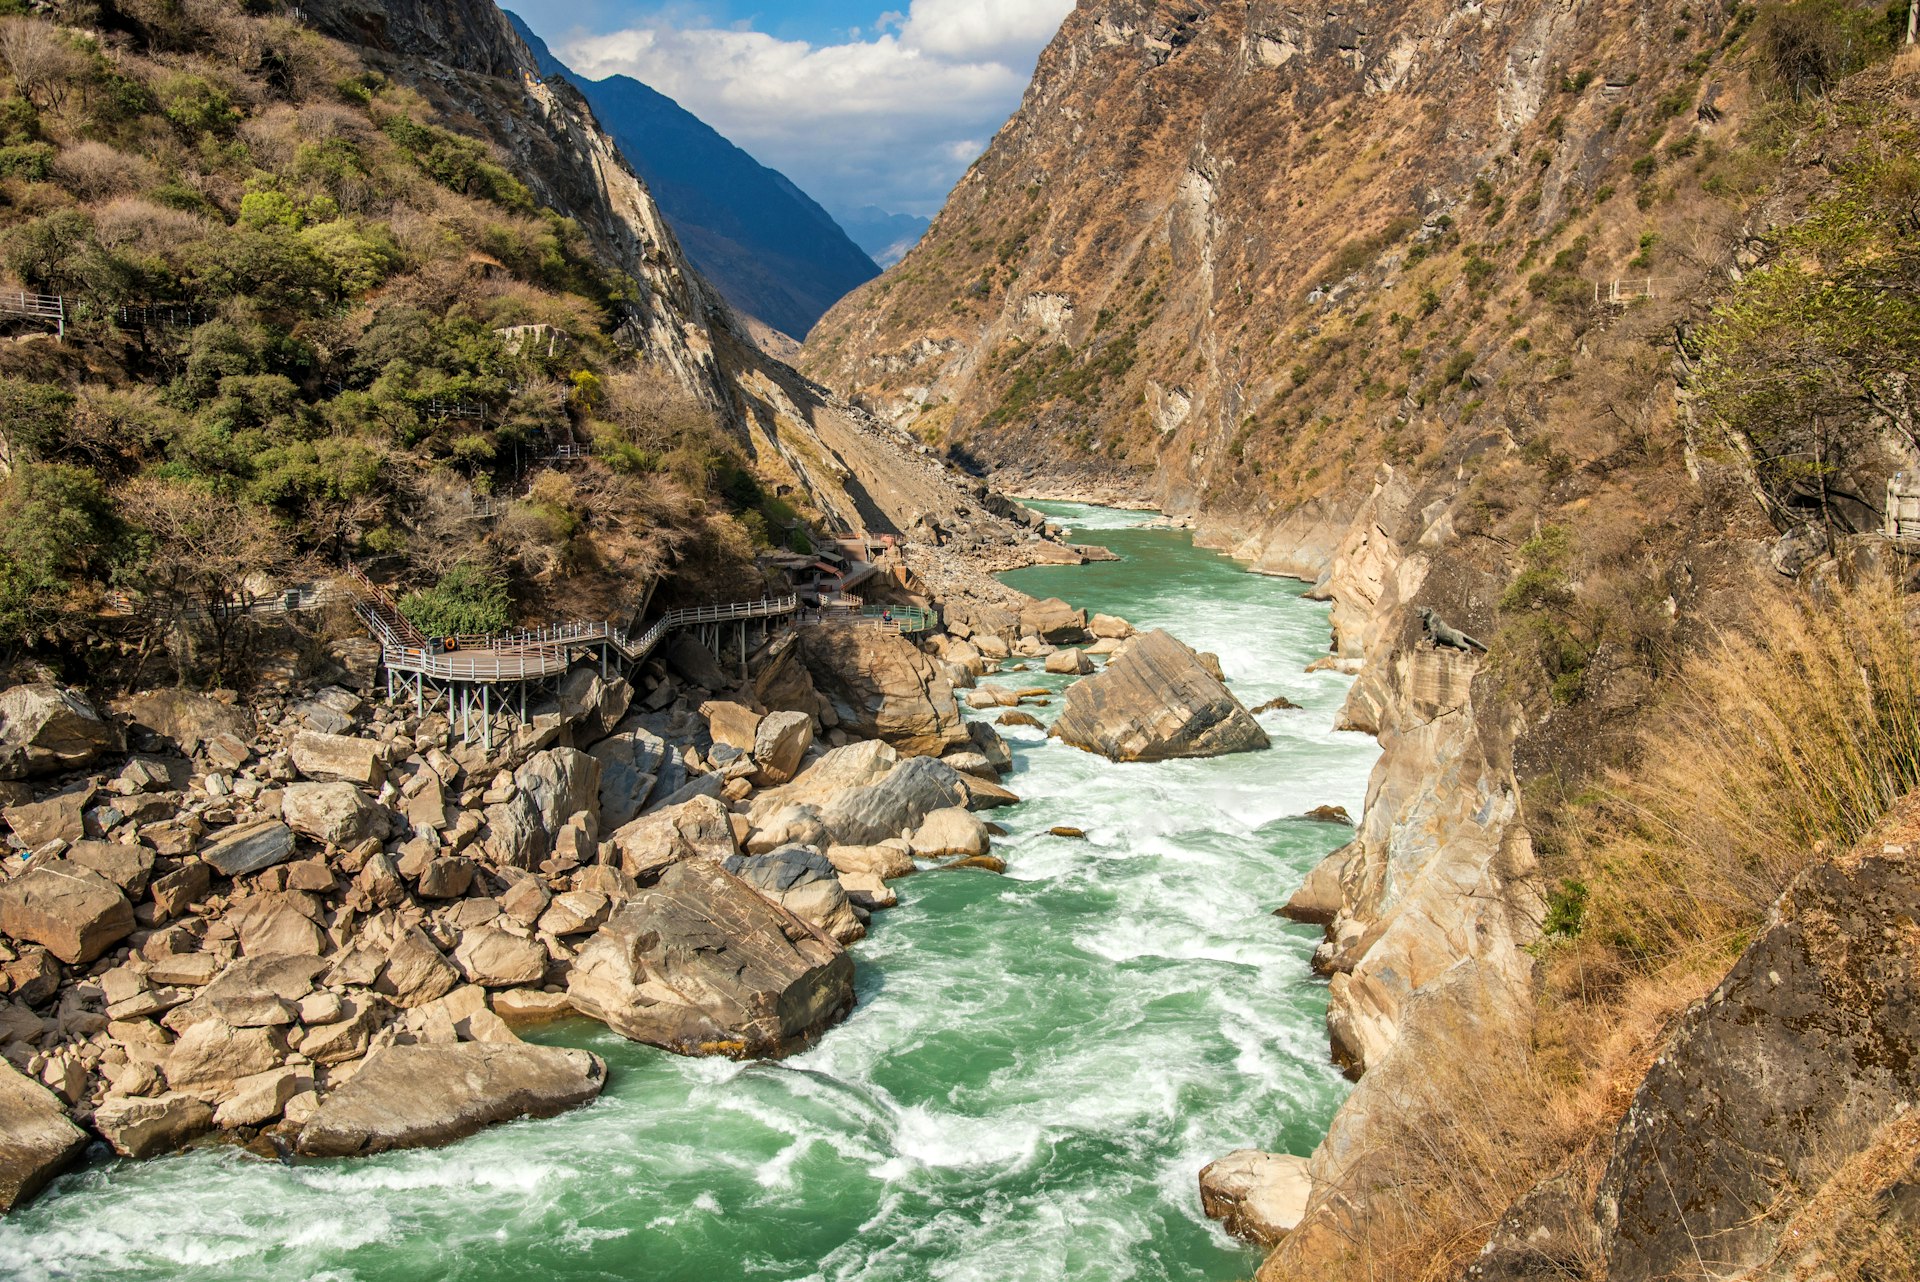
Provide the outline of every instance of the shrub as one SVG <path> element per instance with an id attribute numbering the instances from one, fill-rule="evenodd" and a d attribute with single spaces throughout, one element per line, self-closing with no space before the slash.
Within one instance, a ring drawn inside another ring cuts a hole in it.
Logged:
<path id="1" fill-rule="evenodd" d="M 504 630 L 511 621 L 511 605 L 505 580 L 496 571 L 467 562 L 449 569 L 432 588 L 413 591 L 397 602 L 402 615 L 419 630 L 432 637 L 493 634 Z"/>

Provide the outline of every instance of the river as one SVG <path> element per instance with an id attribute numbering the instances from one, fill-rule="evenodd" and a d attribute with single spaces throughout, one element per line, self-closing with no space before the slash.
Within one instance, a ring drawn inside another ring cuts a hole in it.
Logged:
<path id="1" fill-rule="evenodd" d="M 858 946 L 858 1009 L 808 1053 L 774 1065 L 685 1060 L 629 1044 L 585 1022 L 550 1027 L 540 1040 L 590 1047 L 610 1062 L 609 1090 L 596 1105 L 564 1117 L 503 1127 L 443 1150 L 289 1167 L 216 1147 L 145 1163 L 96 1161 L 0 1225 L 0 1278 L 412 1281 L 417 1279 L 846 1282 L 1220 1282 L 1250 1275 L 1258 1259 L 1201 1217 L 1194 1177 L 1203 1163 L 1240 1146 L 1309 1153 L 1347 1089 L 1326 1056 L 1324 987 L 1306 966 L 1318 934 L 1270 915 L 1315 861 L 1346 839 L 1342 829 L 1291 818 L 1322 803 L 1359 811 L 1376 745 L 1330 729 L 1347 681 L 1302 670 L 1326 646 L 1326 608 L 1300 599 L 1301 584 L 1254 576 L 1140 513 L 1039 503 L 1083 540 L 1108 543 L 1123 561 L 1012 573 L 1013 586 L 1168 630 L 1216 654 L 1248 707 L 1285 694 L 1305 708 L 1263 715 L 1271 750 L 1208 761 L 1119 766 L 1014 729 L 1016 807 L 990 815 L 1012 832 L 996 844 L 1010 871 L 927 873 L 896 883 L 901 901 Z M 1068 684 L 1032 671 L 993 678 L 1023 686 Z M 1049 836 L 1059 824 L 1085 829 L 1086 841 Z"/>

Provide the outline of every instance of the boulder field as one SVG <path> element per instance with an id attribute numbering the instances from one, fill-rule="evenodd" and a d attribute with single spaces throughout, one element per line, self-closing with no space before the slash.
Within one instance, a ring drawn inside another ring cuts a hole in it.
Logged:
<path id="1" fill-rule="evenodd" d="M 514 1030 L 527 1022 L 583 1014 L 632 1039 L 687 1055 L 780 1056 L 808 1046 L 854 1006 L 853 944 L 897 897 L 888 883 L 928 865 L 1001 870 L 982 811 L 1019 800 L 999 784 L 1014 756 L 991 724 L 963 721 L 958 694 L 1001 665 L 1049 659 L 1053 670 L 1085 675 L 1068 698 L 1132 759 L 1246 742 L 1243 711 L 1201 658 L 1160 632 L 1135 638 L 1126 622 L 1042 601 L 914 643 L 880 627 L 817 627 L 776 639 L 738 686 L 709 657 L 665 654 L 628 682 L 582 666 L 525 722 L 499 720 L 491 752 L 459 737 L 446 718 L 339 685 L 244 703 L 231 693 L 151 692 L 117 700 L 107 713 L 75 691 L 32 685 L 0 693 L 0 811 L 10 849 L 0 887 L 0 1208 L 28 1199 L 97 1137 L 125 1157 L 152 1157 L 211 1134 L 266 1152 L 330 1158 L 450 1142 L 490 1124 L 583 1106 L 604 1088 L 607 1066 L 591 1054 L 526 1045 Z M 1164 698 L 1157 704 L 1140 687 L 1165 675 Z"/>

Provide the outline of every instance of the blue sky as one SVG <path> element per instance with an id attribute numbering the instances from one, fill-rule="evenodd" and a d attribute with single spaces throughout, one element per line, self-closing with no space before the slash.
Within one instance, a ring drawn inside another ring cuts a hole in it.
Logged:
<path id="1" fill-rule="evenodd" d="M 1073 7 L 1073 0 L 689 0 L 653 4 L 638 0 L 506 0 L 566 63 L 585 77 L 629 74 L 675 99 L 765 163 L 781 170 L 833 212 L 871 206 L 930 216 L 1019 103 L 1039 53 Z"/>

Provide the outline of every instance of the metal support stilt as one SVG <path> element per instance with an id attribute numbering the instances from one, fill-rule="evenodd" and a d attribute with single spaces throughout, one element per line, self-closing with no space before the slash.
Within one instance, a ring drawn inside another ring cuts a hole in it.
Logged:
<path id="1" fill-rule="evenodd" d="M 491 730 L 490 685 L 482 684 L 480 688 L 483 744 L 483 750 L 491 754 Z"/>

